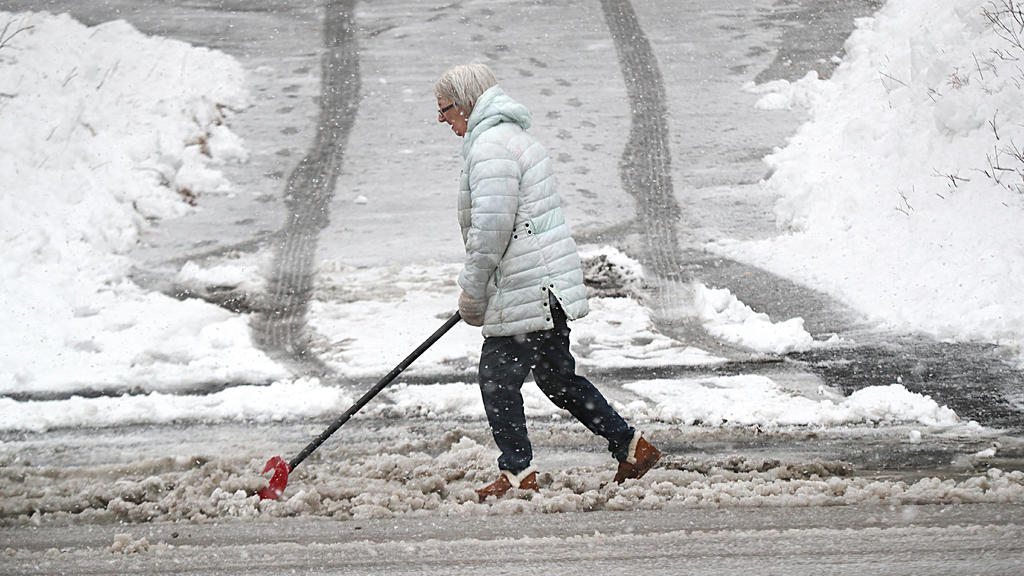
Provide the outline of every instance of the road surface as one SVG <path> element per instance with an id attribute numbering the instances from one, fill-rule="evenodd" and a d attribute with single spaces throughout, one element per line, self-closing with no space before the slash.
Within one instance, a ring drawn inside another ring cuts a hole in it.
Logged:
<path id="1" fill-rule="evenodd" d="M 928 394 L 979 425 L 915 436 L 910 426 L 770 430 L 653 424 L 648 429 L 668 454 L 663 466 L 637 487 L 602 488 L 610 463 L 578 426 L 558 421 L 540 423 L 534 433 L 542 477 L 542 495 L 491 506 L 473 505 L 471 488 L 493 473 L 488 437 L 480 422 L 392 419 L 383 411 L 357 418 L 294 473 L 291 504 L 262 508 L 246 497 L 266 456 L 297 450 L 327 422 L 145 426 L 4 434 L 0 497 L 0 573 L 355 574 L 593 572 L 748 574 L 1024 574 L 1024 499 L 1012 474 L 1024 468 L 1020 397 L 1024 379 L 992 346 L 939 343 L 919 335 L 881 333 L 825 295 L 701 250 L 702 243 L 715 238 L 763 238 L 775 234 L 771 202 L 759 189 L 763 155 L 786 140 L 803 118 L 800 110 L 767 114 L 752 107 L 757 96 L 738 89 L 745 82 L 798 78 L 812 68 L 827 76 L 856 17 L 869 15 L 879 4 L 857 0 L 816 2 L 617 0 L 522 3 L 327 0 L 319 3 L 278 0 L 109 0 L 98 2 L 0 0 L 0 9 L 67 11 L 88 24 L 123 17 L 141 30 L 223 50 L 238 58 L 250 73 L 254 105 L 232 121 L 251 151 L 251 162 L 224 171 L 244 194 L 203 196 L 200 213 L 152 229 L 136 252 L 139 282 L 174 294 L 173 276 L 183 263 L 241 250 L 273 253 L 273 274 L 253 334 L 263 348 L 298 371 L 331 377 L 309 346 L 308 309 L 323 261 L 367 265 L 460 260 L 453 206 L 460 144 L 435 123 L 432 82 L 452 63 L 483 58 L 497 70 L 505 87 L 535 111 L 535 132 L 557 160 L 566 208 L 580 241 L 617 245 L 644 263 L 652 281 L 649 302 L 662 332 L 731 358 L 716 374 L 762 374 L 797 389 L 825 386 L 847 393 L 900 378 L 909 390 Z M 745 303 L 778 319 L 802 316 L 814 336 L 838 334 L 849 344 L 766 361 L 717 343 L 676 309 L 690 278 L 728 288 Z M 660 375 L 705 374 L 708 368 L 667 367 L 595 373 L 613 400 L 629 401 L 621 383 Z M 382 230 L 415 230 L 415 238 Z"/>

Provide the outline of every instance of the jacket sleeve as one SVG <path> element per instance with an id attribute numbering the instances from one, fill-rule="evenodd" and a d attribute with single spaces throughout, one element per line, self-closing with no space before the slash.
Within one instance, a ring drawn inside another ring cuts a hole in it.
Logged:
<path id="1" fill-rule="evenodd" d="M 463 269 L 458 280 L 460 287 L 473 299 L 486 305 L 487 295 L 487 283 L 492 277 L 510 241 L 518 207 L 521 172 L 518 162 L 507 148 L 497 143 L 479 142 L 471 152 L 469 164 L 469 181 L 471 201 L 471 223 L 466 236 L 466 255 Z"/>

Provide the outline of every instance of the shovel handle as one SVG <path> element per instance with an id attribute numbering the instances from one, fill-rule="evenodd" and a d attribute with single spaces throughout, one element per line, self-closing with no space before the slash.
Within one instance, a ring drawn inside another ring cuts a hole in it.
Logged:
<path id="1" fill-rule="evenodd" d="M 461 314 L 457 311 L 439 328 L 385 376 L 380 380 L 315 439 L 311 442 L 296 456 L 289 463 L 289 467 L 293 470 L 355 414 L 388 385 L 416 359 L 447 332 L 451 328 L 461 320 Z"/>

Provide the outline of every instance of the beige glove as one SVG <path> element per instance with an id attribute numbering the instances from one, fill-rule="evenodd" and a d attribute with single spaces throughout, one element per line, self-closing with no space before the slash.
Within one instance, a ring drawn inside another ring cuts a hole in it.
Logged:
<path id="1" fill-rule="evenodd" d="M 483 325 L 486 306 L 487 305 L 473 299 L 464 291 L 462 291 L 459 298 L 459 311 L 464 322 L 469 325 L 478 327 Z"/>

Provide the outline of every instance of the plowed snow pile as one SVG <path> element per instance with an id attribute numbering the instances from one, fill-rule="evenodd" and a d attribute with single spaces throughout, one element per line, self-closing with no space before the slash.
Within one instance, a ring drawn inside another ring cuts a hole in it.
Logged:
<path id="1" fill-rule="evenodd" d="M 145 36 L 121 20 L 89 28 L 64 15 L 0 12 L 0 21 L 9 35 L 0 51 L 0 183 L 0 243 L 4 253 L 0 267 L 0 393 L 61 392 L 82 389 L 124 388 L 139 383 L 166 388 L 220 380 L 263 381 L 284 371 L 251 345 L 246 319 L 197 300 L 179 301 L 159 293 L 147 292 L 127 279 L 131 264 L 124 255 L 138 241 L 140 230 L 157 220 L 184 215 L 194 196 L 230 187 L 215 165 L 246 158 L 240 140 L 224 123 L 230 113 L 247 105 L 242 66 L 227 55 L 172 40 Z"/>
<path id="2" fill-rule="evenodd" d="M 767 93 L 758 103 L 762 109 L 784 108 L 797 104 L 809 106 L 811 118 L 784 147 L 766 158 L 773 172 L 763 185 L 779 197 L 774 210 L 782 235 L 772 240 L 745 243 L 723 242 L 717 246 L 723 252 L 827 292 L 900 331 L 924 331 L 945 339 L 993 341 L 1015 348 L 1024 363 L 1024 236 L 1019 225 L 1024 219 L 1024 85 L 1022 24 L 1024 15 L 1020 2 L 1001 0 L 893 0 L 885 3 L 873 18 L 862 19 L 846 43 L 846 58 L 827 82 L 812 74 L 792 85 L 785 80 L 749 89 Z"/>

